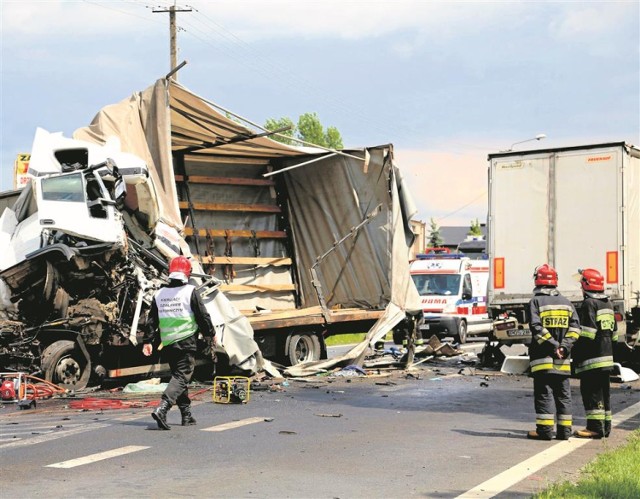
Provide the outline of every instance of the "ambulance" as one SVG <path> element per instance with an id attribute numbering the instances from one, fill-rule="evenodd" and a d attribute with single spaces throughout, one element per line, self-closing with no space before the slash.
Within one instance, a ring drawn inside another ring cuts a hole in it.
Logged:
<path id="1" fill-rule="evenodd" d="M 420 295 L 424 313 L 424 321 L 420 328 L 422 338 L 426 339 L 433 335 L 440 337 L 452 336 L 458 343 L 465 343 L 468 336 L 477 335 L 492 337 L 493 331 L 493 322 L 489 317 L 487 310 L 487 288 L 489 276 L 489 264 L 487 260 L 473 260 L 460 254 L 425 254 L 417 256 L 410 266 L 410 273 Z"/>

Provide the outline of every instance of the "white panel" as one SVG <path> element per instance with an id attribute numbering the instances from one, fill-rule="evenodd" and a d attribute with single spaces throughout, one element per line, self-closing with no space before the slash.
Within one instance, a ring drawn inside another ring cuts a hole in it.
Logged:
<path id="1" fill-rule="evenodd" d="M 579 283 L 573 276 L 579 268 L 595 268 L 606 276 L 606 253 L 619 250 L 622 240 L 620 215 L 621 195 L 621 186 L 619 170 L 621 158 L 620 147 L 613 148 L 562 152 L 557 155 L 555 168 L 556 176 L 556 190 L 555 265 L 559 275 L 559 289 L 566 297 L 578 299 L 582 296 Z M 618 295 L 618 284 L 606 284 L 607 289 L 613 296 Z M 622 268 L 618 271 L 622 279 Z"/>
<path id="2" fill-rule="evenodd" d="M 491 203 L 490 212 L 493 217 L 489 231 L 491 239 L 491 258 L 504 258 L 505 268 L 505 288 L 493 290 L 492 303 L 500 303 L 508 295 L 517 295 L 530 294 L 534 286 L 532 278 L 534 267 L 547 262 L 548 216 L 548 203 L 549 161 L 547 156 L 522 159 L 516 157 L 494 159 L 492 165 Z M 500 294 L 506 295 L 500 298 Z"/>

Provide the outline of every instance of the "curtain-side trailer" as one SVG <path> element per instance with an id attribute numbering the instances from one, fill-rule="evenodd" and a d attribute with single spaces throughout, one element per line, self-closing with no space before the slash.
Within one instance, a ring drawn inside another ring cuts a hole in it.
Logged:
<path id="1" fill-rule="evenodd" d="M 374 324 L 383 334 L 405 320 L 407 311 L 420 314 L 419 296 L 409 276 L 409 251 L 413 238 L 409 222 L 415 208 L 393 159 L 393 145 L 338 151 L 292 146 L 271 140 L 273 133 L 240 124 L 251 123 L 171 80 L 161 79 L 147 89 L 119 103 L 101 109 L 90 126 L 75 131 L 74 138 L 102 143 L 112 136 L 118 137 L 124 150 L 145 158 L 158 191 L 162 220 L 185 235 L 193 253 L 207 272 L 224 282 L 220 288 L 238 310 L 248 317 L 263 355 L 293 365 L 325 357 L 324 339 L 331 334 L 367 332 Z"/>

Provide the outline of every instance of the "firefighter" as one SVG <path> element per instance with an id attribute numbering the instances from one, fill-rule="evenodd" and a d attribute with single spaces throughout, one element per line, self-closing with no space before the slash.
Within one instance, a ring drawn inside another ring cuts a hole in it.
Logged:
<path id="1" fill-rule="evenodd" d="M 572 426 L 570 380 L 571 369 L 569 357 L 572 346 L 579 337 L 580 327 L 577 313 L 571 302 L 560 294 L 557 289 L 558 279 L 556 270 L 547 264 L 536 267 L 533 275 L 535 284 L 534 297 L 530 300 L 528 310 L 532 340 L 529 348 L 530 368 L 534 383 L 534 400 L 536 415 L 536 430 L 528 432 L 527 437 L 531 439 L 544 440 L 551 440 L 553 436 L 554 424 L 556 425 L 556 439 L 567 440 L 571 435 Z"/>
<path id="2" fill-rule="evenodd" d="M 610 402 L 610 374 L 614 367 L 613 354 L 613 342 L 617 342 L 617 326 L 612 305 L 604 290 L 604 279 L 601 273 L 594 269 L 579 270 L 584 299 L 580 312 L 581 333 L 574 349 L 575 374 L 580 378 L 580 389 L 587 420 L 586 429 L 576 431 L 575 436 L 583 438 L 596 438 L 609 437 L 612 417 Z"/>
<path id="3" fill-rule="evenodd" d="M 156 292 L 152 304 L 149 317 L 149 327 L 145 333 L 143 341 L 143 355 L 150 356 L 153 350 L 153 344 L 160 344 L 166 353 L 171 372 L 171 378 L 158 406 L 152 413 L 159 429 L 170 430 L 167 420 L 167 413 L 174 404 L 179 406 L 182 426 L 193 425 L 197 423 L 191 412 L 191 402 L 188 395 L 188 386 L 194 371 L 198 332 L 208 339 L 215 347 L 216 341 L 211 319 L 195 287 L 188 283 L 192 268 L 189 260 L 182 255 L 172 259 L 169 266 L 169 284 Z"/>

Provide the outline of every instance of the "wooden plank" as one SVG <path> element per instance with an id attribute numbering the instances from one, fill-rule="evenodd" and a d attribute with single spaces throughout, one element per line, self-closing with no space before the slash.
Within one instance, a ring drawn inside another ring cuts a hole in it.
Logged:
<path id="1" fill-rule="evenodd" d="M 256 318 L 266 320 L 300 317 L 312 315 L 321 315 L 322 311 L 320 306 L 297 309 L 276 310 L 271 312 L 254 312 L 247 314 L 245 314 L 250 320 Z"/>
<path id="2" fill-rule="evenodd" d="M 256 158 L 224 156 L 212 156 L 193 154 L 186 154 L 185 158 L 187 162 L 207 163 L 216 164 L 230 164 L 253 165 L 264 166 L 269 164 L 269 160 Z M 173 150 L 180 149 L 194 144 L 191 143 L 185 144 L 178 147 L 172 147 Z"/>
<path id="3" fill-rule="evenodd" d="M 275 205 L 251 204 L 236 204 L 214 203 L 192 203 L 194 209 L 200 211 L 230 211 L 253 212 L 276 213 L 281 213 L 281 208 Z M 185 201 L 181 201 L 179 204 L 179 208 L 185 210 L 189 208 L 189 204 Z"/>
<path id="4" fill-rule="evenodd" d="M 291 258 L 280 258 L 258 257 L 239 257 L 217 256 L 204 256 L 200 257 L 197 257 L 200 262 L 205 264 L 220 265 L 246 265 L 269 266 L 289 266 L 293 263 Z"/>
<path id="5" fill-rule="evenodd" d="M 302 325 L 320 325 L 337 323 L 351 321 L 364 321 L 368 320 L 373 321 L 378 319 L 384 314 L 384 310 L 362 310 L 354 308 L 330 311 L 328 323 L 322 315 L 320 306 L 300 309 L 274 311 L 274 313 L 261 313 L 245 314 L 248 318 L 254 330 L 284 328 Z"/>
<path id="6" fill-rule="evenodd" d="M 188 182 L 196 184 L 206 184 L 225 185 L 248 186 L 268 186 L 270 187 L 275 185 L 274 181 L 267 179 L 244 178 L 240 177 L 237 178 L 225 177 L 194 176 L 188 176 Z M 175 175 L 175 180 L 178 182 L 184 182 L 184 175 Z"/>
<path id="7" fill-rule="evenodd" d="M 221 284 L 220 289 L 224 292 L 276 292 L 295 291 L 296 288 L 294 284 L 263 284 L 259 285 L 247 284 Z"/>
<path id="8" fill-rule="evenodd" d="M 198 235 L 204 237 L 208 235 L 212 237 L 225 237 L 228 235 L 232 237 L 243 238 L 250 238 L 254 237 L 252 231 L 248 230 L 237 230 L 215 229 L 198 229 Z M 287 233 L 283 231 L 255 231 L 255 237 L 259 239 L 287 239 Z M 193 236 L 194 234 L 193 228 L 189 227 L 185 227 L 184 231 L 186 236 Z"/>

